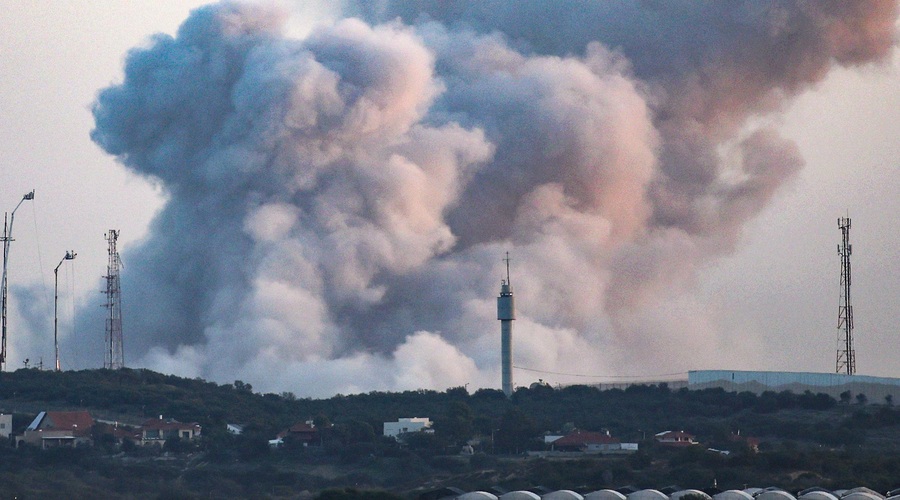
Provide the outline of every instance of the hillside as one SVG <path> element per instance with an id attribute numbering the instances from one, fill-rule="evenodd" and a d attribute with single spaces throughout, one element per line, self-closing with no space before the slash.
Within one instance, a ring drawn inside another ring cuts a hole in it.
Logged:
<path id="1" fill-rule="evenodd" d="M 841 404 L 825 395 L 725 393 L 721 390 L 688 391 L 649 386 L 602 391 L 587 386 L 520 388 L 509 400 L 498 390 L 417 391 L 347 395 L 318 400 L 298 398 L 292 394 L 259 394 L 242 381 L 223 385 L 140 370 L 56 372 L 31 370 L 0 373 L 0 411 L 14 414 L 14 431 L 21 432 L 38 411 L 86 409 L 97 419 L 133 424 L 161 416 L 203 425 L 200 441 L 167 443 L 163 451 L 98 439 L 94 448 L 70 450 L 1 449 L 0 480 L 4 492 L 39 494 L 48 486 L 80 496 L 189 496 L 239 497 L 254 496 L 289 497 L 345 487 L 385 490 L 407 498 L 432 487 L 451 485 L 469 489 L 499 486 L 508 489 L 542 485 L 550 488 L 655 487 L 672 484 L 703 489 L 716 481 L 720 488 L 740 488 L 745 484 L 774 485 L 793 490 L 816 485 L 835 488 L 865 485 L 882 491 L 900 486 L 900 410 L 888 405 Z M 629 456 L 589 456 L 558 458 L 526 458 L 523 451 L 546 449 L 540 437 L 546 433 L 563 433 L 572 429 L 606 431 L 625 442 L 638 442 L 641 450 Z M 435 433 L 411 435 L 404 446 L 380 436 L 383 422 L 415 416 L 432 418 Z M 314 420 L 317 438 L 307 446 L 286 438 L 283 448 L 271 449 L 266 442 L 291 424 Z M 681 449 L 663 448 L 651 438 L 659 431 L 684 429 L 702 444 Z M 760 440 L 757 454 L 731 436 L 736 433 Z M 245 433 L 236 437 L 225 432 L 226 423 L 243 423 Z M 472 441 L 476 455 L 459 456 L 460 445 Z M 730 453 L 708 452 L 707 447 Z"/>

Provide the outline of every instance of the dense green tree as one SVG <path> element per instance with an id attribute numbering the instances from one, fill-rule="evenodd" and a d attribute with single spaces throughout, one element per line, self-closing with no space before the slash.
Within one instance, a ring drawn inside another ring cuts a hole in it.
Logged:
<path id="1" fill-rule="evenodd" d="M 346 441 L 348 444 L 363 443 L 372 443 L 375 439 L 375 433 L 372 425 L 364 421 L 353 419 L 342 425 L 346 428 Z"/>
<path id="2" fill-rule="evenodd" d="M 536 447 L 536 439 L 540 431 L 533 418 L 518 408 L 515 407 L 508 410 L 503 416 L 500 421 L 499 428 L 494 434 L 494 447 L 497 453 L 520 453 Z"/>
<path id="3" fill-rule="evenodd" d="M 848 390 L 843 392 L 839 394 L 840 400 L 841 404 L 849 404 L 851 400 L 852 396 L 852 394 L 850 390 Z"/>
<path id="4" fill-rule="evenodd" d="M 436 433 L 443 435 L 451 444 L 461 445 L 471 438 L 473 434 L 474 413 L 469 405 L 460 401 L 452 401 L 444 414 L 436 419 L 433 426 Z"/>

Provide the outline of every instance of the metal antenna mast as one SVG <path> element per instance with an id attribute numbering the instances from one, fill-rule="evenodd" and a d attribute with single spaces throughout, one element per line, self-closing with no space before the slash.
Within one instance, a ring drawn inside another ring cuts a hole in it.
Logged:
<path id="1" fill-rule="evenodd" d="M 852 252 L 852 246 L 849 242 L 849 233 L 851 225 L 850 217 L 838 219 L 838 226 L 842 233 L 842 243 L 838 247 L 838 253 L 841 257 L 840 300 L 838 322 L 838 334 L 836 362 L 836 373 L 844 372 L 850 376 L 856 373 L 855 353 L 852 343 L 853 315 L 850 290 L 851 282 L 851 271 L 850 256 Z"/>
<path id="2" fill-rule="evenodd" d="M 0 343 L 0 371 L 5 371 L 7 355 L 7 315 L 8 293 L 8 284 L 7 273 L 10 243 L 14 241 L 12 237 L 12 231 L 15 213 L 24 201 L 34 199 L 34 189 L 30 192 L 25 194 L 16 206 L 10 215 L 7 222 L 6 214 L 4 217 L 4 231 L 0 240 L 3 244 L 3 258 L 2 281 L 0 281 L 0 295 L 2 295 L 0 309 L 2 309 L 2 340 Z"/>
<path id="3" fill-rule="evenodd" d="M 509 252 L 506 252 L 506 256 L 504 260 L 506 265 L 506 271 L 507 277 L 506 282 L 507 284 L 511 285 L 510 276 L 510 272 L 509 267 L 510 261 Z"/>
<path id="4" fill-rule="evenodd" d="M 107 301 L 104 305 L 108 311 L 108 316 L 106 321 L 105 340 L 106 349 L 104 363 L 104 367 L 112 370 L 124 368 L 124 355 L 122 325 L 120 279 L 119 271 L 122 264 L 117 250 L 117 241 L 119 234 L 119 230 L 110 230 L 105 237 L 108 242 L 108 250 L 109 258 L 107 275 L 105 276 L 107 285 L 104 292 L 107 296 Z"/>

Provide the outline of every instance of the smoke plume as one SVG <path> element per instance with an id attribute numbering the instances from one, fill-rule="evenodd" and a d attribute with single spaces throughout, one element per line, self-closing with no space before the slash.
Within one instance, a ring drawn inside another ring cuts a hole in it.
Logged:
<path id="1" fill-rule="evenodd" d="M 346 19 L 321 24 L 301 40 L 283 34 L 289 11 L 265 5 L 224 2 L 195 10 L 174 36 L 159 35 L 127 55 L 123 82 L 98 93 L 92 139 L 128 168 L 160 184 L 168 198 L 145 241 L 124 253 L 126 359 L 157 370 L 224 381 L 245 380 L 262 390 L 326 396 L 336 392 L 499 385 L 499 332 L 493 301 L 506 268 L 500 258 L 509 250 L 518 310 L 514 336 L 516 365 L 537 370 L 587 374 L 654 373 L 685 369 L 721 356 L 714 314 L 692 294 L 697 269 L 732 251 L 744 227 L 804 165 L 796 146 L 761 119 L 778 113 L 790 99 L 823 79 L 834 65 L 853 66 L 884 60 L 893 48 L 897 4 L 885 1 L 760 2 L 424 1 L 416 2 L 346 2 Z"/>

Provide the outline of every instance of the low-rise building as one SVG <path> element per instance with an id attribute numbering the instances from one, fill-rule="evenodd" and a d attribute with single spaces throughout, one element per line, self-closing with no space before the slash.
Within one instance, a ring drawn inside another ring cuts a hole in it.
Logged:
<path id="1" fill-rule="evenodd" d="M 545 444 L 550 444 L 550 449 L 545 451 L 528 451 L 529 456 L 552 457 L 561 457 L 590 454 L 628 454 L 638 451 L 638 443 L 623 443 L 618 439 L 611 436 L 608 431 L 597 432 L 583 431 L 577 429 L 563 436 L 551 435 L 545 436 Z"/>
<path id="2" fill-rule="evenodd" d="M 12 415 L 0 413 L 0 438 L 8 439 L 11 434 L 12 428 Z"/>
<path id="3" fill-rule="evenodd" d="M 42 449 L 58 447 L 73 447 L 92 444 L 92 429 L 95 421 L 87 411 L 48 411 L 40 412 L 24 432 L 16 441 L 16 447 L 23 442 L 38 446 Z"/>
<path id="4" fill-rule="evenodd" d="M 692 435 L 682 430 L 680 431 L 666 431 L 658 433 L 655 436 L 656 441 L 662 445 L 679 447 L 700 444 L 695 440 L 696 436 Z"/>
<path id="5" fill-rule="evenodd" d="M 432 423 L 428 417 L 413 417 L 411 418 L 399 418 L 397 422 L 384 422 L 384 436 L 396 439 L 402 434 L 417 432 L 431 432 Z"/>
<path id="6" fill-rule="evenodd" d="M 729 441 L 736 443 L 744 443 L 747 447 L 748 450 L 755 453 L 759 451 L 760 439 L 755 437 L 741 435 L 739 430 L 737 434 L 733 433 L 729 436 Z"/>
<path id="7" fill-rule="evenodd" d="M 281 446 L 285 439 L 299 443 L 305 446 L 316 443 L 320 440 L 320 434 L 313 421 L 310 420 L 297 423 L 279 433 L 275 438 L 281 442 L 273 444 L 270 440 L 270 446 Z"/>
<path id="8" fill-rule="evenodd" d="M 199 438 L 201 434 L 201 427 L 197 422 L 187 423 L 183 423 L 173 419 L 163 419 L 161 414 L 158 419 L 152 419 L 143 423 L 140 428 L 142 445 L 153 445 L 164 446 L 167 440 L 177 438 L 186 441 L 190 441 Z"/>
<path id="9" fill-rule="evenodd" d="M 610 436 L 608 432 L 592 432 L 576 430 L 551 443 L 551 449 L 559 451 L 587 451 L 589 445 L 596 451 L 611 449 L 611 445 L 618 445 L 621 441 Z"/>

